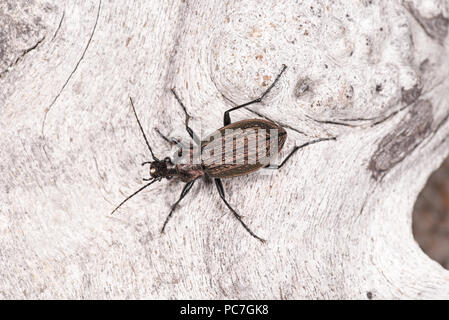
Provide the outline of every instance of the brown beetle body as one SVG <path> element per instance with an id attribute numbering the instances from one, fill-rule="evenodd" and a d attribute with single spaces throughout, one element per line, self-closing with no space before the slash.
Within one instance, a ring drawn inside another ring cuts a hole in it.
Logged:
<path id="1" fill-rule="evenodd" d="M 226 146 L 225 139 L 232 139 L 232 148 L 226 151 L 224 147 L 222 153 L 217 155 L 211 155 L 204 151 L 211 143 L 207 137 L 200 146 L 202 150 L 201 159 L 204 170 L 211 178 L 229 178 L 237 176 L 244 175 L 254 172 L 265 166 L 279 153 L 283 146 L 287 137 L 287 133 L 282 127 L 271 121 L 259 119 L 250 119 L 236 122 L 221 128 L 217 130 L 222 137 L 221 145 Z M 275 130 L 277 134 L 277 148 L 276 152 L 268 157 L 264 156 L 259 159 L 258 154 L 269 155 L 270 149 L 270 131 Z M 264 140 L 260 141 L 258 137 L 262 136 Z M 212 161 L 214 164 L 207 164 Z M 230 130 L 230 135 L 226 132 Z M 249 162 L 252 158 L 252 163 Z"/>
<path id="2" fill-rule="evenodd" d="M 187 182 L 194 180 L 205 174 L 212 178 L 229 178 L 248 174 L 254 172 L 267 165 L 281 150 L 287 138 L 287 133 L 282 127 L 271 121 L 259 119 L 251 119 L 235 122 L 221 128 L 201 141 L 201 165 L 191 163 L 185 164 L 176 164 L 172 170 L 166 170 L 165 176 L 178 176 L 182 181 Z M 277 139 L 277 149 L 274 154 L 270 154 L 271 144 L 271 134 L 274 129 Z M 193 161 L 193 155 L 194 149 L 191 144 L 189 151 L 189 159 Z M 218 147 L 221 152 L 216 152 L 210 147 L 215 143 L 219 143 Z M 220 141 L 210 140 L 215 136 L 221 136 Z M 226 145 L 226 141 L 231 141 L 230 144 Z"/>

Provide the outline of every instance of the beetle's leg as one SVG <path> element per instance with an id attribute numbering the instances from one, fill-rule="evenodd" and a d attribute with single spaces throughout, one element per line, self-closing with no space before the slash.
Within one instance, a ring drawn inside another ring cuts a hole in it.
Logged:
<path id="1" fill-rule="evenodd" d="M 185 184 L 184 188 L 183 189 L 179 198 L 171 208 L 171 210 L 168 215 L 165 221 L 161 230 L 161 233 L 164 233 L 165 228 L 174 211 L 178 205 L 181 200 L 185 197 L 192 187 L 196 179 Z"/>
<path id="2" fill-rule="evenodd" d="M 288 66 L 284 65 L 283 66 L 283 67 L 280 73 L 279 73 L 274 81 L 260 97 L 256 99 L 238 106 L 236 106 L 224 112 L 224 126 L 226 126 L 230 124 L 231 123 L 231 119 L 229 114 L 230 112 L 252 104 L 261 102 L 264 97 L 269 93 L 278 81 Z"/>
<path id="3" fill-rule="evenodd" d="M 219 194 L 221 198 L 229 209 L 230 209 L 233 214 L 242 225 L 247 231 L 247 232 L 255 238 L 264 243 L 266 240 L 263 239 L 254 234 L 249 228 L 242 220 L 242 218 L 229 204 L 225 198 L 224 189 L 222 183 L 220 179 L 215 179 L 215 181 Z"/>
<path id="4" fill-rule="evenodd" d="M 171 90 L 179 104 L 180 104 L 184 112 L 186 117 L 185 120 L 185 126 L 187 131 L 190 136 L 195 142 L 196 144 L 200 145 L 200 141 L 196 134 L 193 131 L 189 126 L 189 121 L 191 117 L 188 113 L 186 108 L 179 97 L 178 96 L 174 88 L 171 89 Z"/>
<path id="5" fill-rule="evenodd" d="M 288 155 L 281 163 L 282 164 L 276 165 L 268 165 L 263 168 L 267 169 L 275 169 L 277 170 L 281 168 L 291 156 L 293 156 L 294 153 L 302 147 L 295 146 L 293 149 Z"/>
<path id="6" fill-rule="evenodd" d="M 263 168 L 270 169 L 280 169 L 287 161 L 290 157 L 292 157 L 295 152 L 302 148 L 312 144 L 324 141 L 332 140 L 336 140 L 335 136 L 331 138 L 324 138 L 311 141 L 310 141 L 299 146 L 295 146 L 293 149 L 281 163 L 282 164 L 276 165 L 268 165 Z"/>
<path id="7" fill-rule="evenodd" d="M 155 130 L 165 141 L 171 145 L 171 146 L 176 145 L 182 149 L 187 147 L 181 142 L 175 138 L 170 138 L 166 136 L 159 131 L 159 129 L 155 128 Z"/>

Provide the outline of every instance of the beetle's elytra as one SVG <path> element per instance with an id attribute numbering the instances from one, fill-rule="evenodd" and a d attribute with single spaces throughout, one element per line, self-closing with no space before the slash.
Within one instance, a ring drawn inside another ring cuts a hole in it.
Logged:
<path id="1" fill-rule="evenodd" d="M 224 203 L 247 231 L 255 238 L 263 242 L 266 241 L 255 234 L 242 220 L 242 217 L 233 209 L 226 199 L 221 179 L 245 175 L 263 168 L 280 169 L 297 150 L 310 144 L 335 138 L 327 138 L 314 140 L 300 146 L 296 146 L 281 163 L 280 165 L 270 166 L 270 162 L 281 150 L 287 138 L 287 134 L 284 128 L 271 121 L 259 119 L 251 119 L 231 123 L 230 112 L 255 103 L 259 103 L 273 88 L 287 67 L 284 64 L 282 70 L 274 81 L 260 97 L 247 103 L 231 108 L 224 113 L 224 126 L 208 137 L 201 141 L 189 126 L 190 117 L 184 105 L 174 89 L 171 90 L 185 113 L 185 128 L 196 145 L 196 152 L 192 145 L 187 149 L 187 158 L 193 159 L 193 155 L 199 151 L 198 161 L 183 163 L 173 161 L 169 156 L 160 161 L 154 154 L 143 129 L 131 98 L 130 102 L 136 119 L 153 160 L 142 163 L 142 165 L 150 164 L 150 178 L 144 180 L 149 182 L 124 200 L 111 212 L 113 213 L 132 197 L 152 184 L 165 178 L 167 179 L 176 178 L 186 183 L 179 198 L 172 207 L 160 231 L 163 233 L 167 224 L 178 204 L 188 193 L 197 179 L 205 175 L 214 179 L 219 194 Z M 185 150 L 180 150 L 177 154 L 182 154 Z M 163 136 L 165 140 L 170 141 L 170 139 Z"/>
<path id="2" fill-rule="evenodd" d="M 210 145 L 211 141 L 207 138 L 201 142 L 202 155 L 201 162 L 204 168 L 205 173 L 214 178 L 229 178 L 254 172 L 268 164 L 258 159 L 258 154 L 263 153 L 269 154 L 271 141 L 270 130 L 274 130 L 277 134 L 277 148 L 276 153 L 271 155 L 274 157 L 282 148 L 287 136 L 286 132 L 283 128 L 271 121 L 258 119 L 252 119 L 235 122 L 217 130 L 222 137 L 221 145 L 223 146 L 223 153 L 211 156 L 203 150 Z M 225 137 L 228 141 L 232 139 L 232 146 L 226 149 Z M 261 131 L 266 134 L 258 135 Z M 262 136 L 263 140 L 257 139 Z M 227 129 L 230 133 L 226 134 Z M 236 147 L 240 144 L 240 148 Z M 228 157 L 231 161 L 227 161 Z"/>

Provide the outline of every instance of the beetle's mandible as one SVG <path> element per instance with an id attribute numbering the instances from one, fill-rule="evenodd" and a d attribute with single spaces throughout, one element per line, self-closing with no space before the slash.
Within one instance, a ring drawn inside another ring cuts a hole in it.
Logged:
<path id="1" fill-rule="evenodd" d="M 263 243 L 265 240 L 258 236 L 243 222 L 242 218 L 231 206 L 226 199 L 223 185 L 221 179 L 248 174 L 262 168 L 275 169 L 280 169 L 297 150 L 308 145 L 322 141 L 336 139 L 334 138 L 325 138 L 310 141 L 299 146 L 295 146 L 285 159 L 278 165 L 270 165 L 271 160 L 280 152 L 287 137 L 285 129 L 271 121 L 259 119 L 244 120 L 231 123 L 230 112 L 260 102 L 271 91 L 287 68 L 284 64 L 282 69 L 273 82 L 259 98 L 227 110 L 224 114 L 224 126 L 216 131 L 213 136 L 200 140 L 189 126 L 190 117 L 186 108 L 174 89 L 170 89 L 185 113 L 185 127 L 189 135 L 196 144 L 196 148 L 199 152 L 199 162 L 175 163 L 169 156 L 161 160 L 155 156 L 146 136 L 131 98 L 130 102 L 139 127 L 150 152 L 153 161 L 145 161 L 142 165 L 150 164 L 150 178 L 144 178 L 148 183 L 123 200 L 112 212 L 112 214 L 131 198 L 155 182 L 164 179 L 176 178 L 186 183 L 179 198 L 172 207 L 160 231 L 163 233 L 169 220 L 179 203 L 188 193 L 197 179 L 203 176 L 207 176 L 214 179 L 219 195 L 228 208 L 249 234 Z M 193 159 L 193 154 L 197 152 L 192 145 L 188 149 L 189 158 Z M 178 141 L 163 136 L 164 140 L 176 142 Z"/>

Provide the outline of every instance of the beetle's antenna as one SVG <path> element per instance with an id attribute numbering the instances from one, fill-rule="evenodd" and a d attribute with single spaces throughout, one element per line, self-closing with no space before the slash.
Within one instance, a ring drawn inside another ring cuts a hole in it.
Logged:
<path id="1" fill-rule="evenodd" d="M 150 145 L 143 129 L 139 119 L 136 112 L 133 102 L 132 98 L 130 97 L 129 97 L 133 111 L 139 126 L 146 143 L 149 149 L 152 156 L 153 160 L 158 161 L 160 160 L 156 157 L 155 156 Z"/>
<path id="2" fill-rule="evenodd" d="M 129 196 L 118 205 L 111 213 L 111 215 L 118 209 L 126 202 L 131 198 L 149 186 L 156 181 L 158 180 L 154 179 L 151 182 L 145 185 Z"/>

